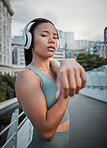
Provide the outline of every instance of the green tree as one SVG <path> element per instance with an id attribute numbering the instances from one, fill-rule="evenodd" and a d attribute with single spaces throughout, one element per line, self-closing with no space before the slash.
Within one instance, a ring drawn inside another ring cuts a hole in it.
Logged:
<path id="1" fill-rule="evenodd" d="M 0 102 L 2 102 L 2 101 L 10 99 L 16 96 L 15 93 L 15 88 L 14 90 L 15 86 L 15 77 L 8 75 L 10 74 L 4 74 L 6 75 L 1 75 L 0 78 Z"/>
<path id="2" fill-rule="evenodd" d="M 6 101 L 5 100 L 6 93 L 5 92 L 3 93 L 4 92 L 0 93 L 0 102 Z"/>
<path id="3" fill-rule="evenodd" d="M 6 74 L 2 76 L 2 81 L 7 83 L 7 85 L 11 87 L 14 91 L 13 97 L 17 96 L 15 94 L 15 88 L 14 90 L 15 86 L 15 82 L 16 78 L 15 76 L 11 76 L 8 74 Z"/>
<path id="4" fill-rule="evenodd" d="M 86 53 L 81 53 L 79 54 L 78 54 L 76 58 L 77 62 L 81 64 L 84 68 L 86 71 L 93 70 L 91 69 L 97 68 L 103 65 L 106 65 L 107 63 L 107 59 L 105 60 L 104 58 L 100 57 L 99 56 L 99 55 L 92 54 Z"/>

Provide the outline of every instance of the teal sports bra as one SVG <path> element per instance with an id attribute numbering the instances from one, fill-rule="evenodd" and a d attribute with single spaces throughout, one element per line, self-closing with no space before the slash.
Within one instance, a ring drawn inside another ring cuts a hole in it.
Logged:
<path id="1" fill-rule="evenodd" d="M 32 65 L 30 64 L 31 65 L 27 65 L 26 68 L 28 68 L 34 72 L 35 74 L 39 76 L 42 81 L 43 87 L 42 89 L 46 100 L 47 109 L 51 108 L 56 102 L 57 102 L 58 98 L 56 98 L 56 82 L 50 79 L 38 69 Z M 69 118 L 68 108 L 67 108 L 65 113 L 60 123 L 61 124 L 68 120 Z M 50 66 L 50 70 L 53 71 L 51 67 Z M 25 111 L 24 109 L 25 114 L 27 115 Z"/>
<path id="2" fill-rule="evenodd" d="M 32 139 L 27 148 L 67 148 L 69 139 L 69 130 L 65 132 L 55 132 L 51 141 L 47 141 L 41 137 L 38 133 L 34 127 L 33 129 L 33 134 Z M 54 81 L 50 79 L 45 75 L 38 69 L 32 65 L 29 65 L 25 67 L 28 68 L 34 72 L 35 74 L 39 76 L 42 81 L 43 86 L 42 89 L 43 92 L 46 100 L 47 109 L 51 108 L 58 100 L 56 97 L 56 82 L 54 82 Z M 60 123 L 61 124 L 68 120 L 69 118 L 68 108 L 67 108 L 65 113 Z M 24 109 L 23 109 L 26 115 L 27 115 Z M 51 67 L 50 70 L 52 70 Z"/>

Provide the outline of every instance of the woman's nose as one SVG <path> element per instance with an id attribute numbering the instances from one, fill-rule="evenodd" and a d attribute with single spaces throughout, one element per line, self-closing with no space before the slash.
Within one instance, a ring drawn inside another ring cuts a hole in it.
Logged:
<path id="1" fill-rule="evenodd" d="M 53 37 L 50 37 L 49 39 L 49 43 L 53 43 L 54 45 L 55 41 L 53 38 Z"/>

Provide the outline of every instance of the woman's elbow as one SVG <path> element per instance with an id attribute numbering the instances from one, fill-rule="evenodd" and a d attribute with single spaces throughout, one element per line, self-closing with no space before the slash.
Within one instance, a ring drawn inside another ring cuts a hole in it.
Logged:
<path id="1" fill-rule="evenodd" d="M 42 135 L 43 139 L 45 139 L 47 141 L 51 141 L 53 137 L 53 134 L 51 132 L 47 132 Z"/>
<path id="2" fill-rule="evenodd" d="M 51 141 L 55 132 L 55 131 L 49 129 L 49 126 L 47 130 L 46 126 L 43 130 L 43 128 L 39 128 L 39 130 L 38 130 L 35 128 L 40 136 L 42 138 L 47 141 Z"/>

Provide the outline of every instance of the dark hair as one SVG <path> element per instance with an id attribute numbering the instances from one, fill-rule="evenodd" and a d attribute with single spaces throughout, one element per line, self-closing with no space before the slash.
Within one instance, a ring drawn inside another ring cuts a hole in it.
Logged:
<path id="1" fill-rule="evenodd" d="M 34 42 L 34 32 L 35 28 L 39 26 L 40 24 L 45 23 L 51 23 L 55 28 L 55 25 L 49 20 L 42 18 L 38 18 L 32 21 L 33 22 L 34 22 L 31 26 L 29 30 L 29 31 L 32 35 L 32 41 L 31 45 L 29 49 L 24 49 L 25 58 L 25 62 L 26 66 L 30 64 L 32 60 L 33 54 L 32 53 L 32 49 L 34 45 L 33 46 Z M 58 31 L 57 34 L 58 35 Z M 56 30 L 57 32 L 57 29 Z M 60 37 L 58 37 L 58 38 L 59 38 Z"/>

